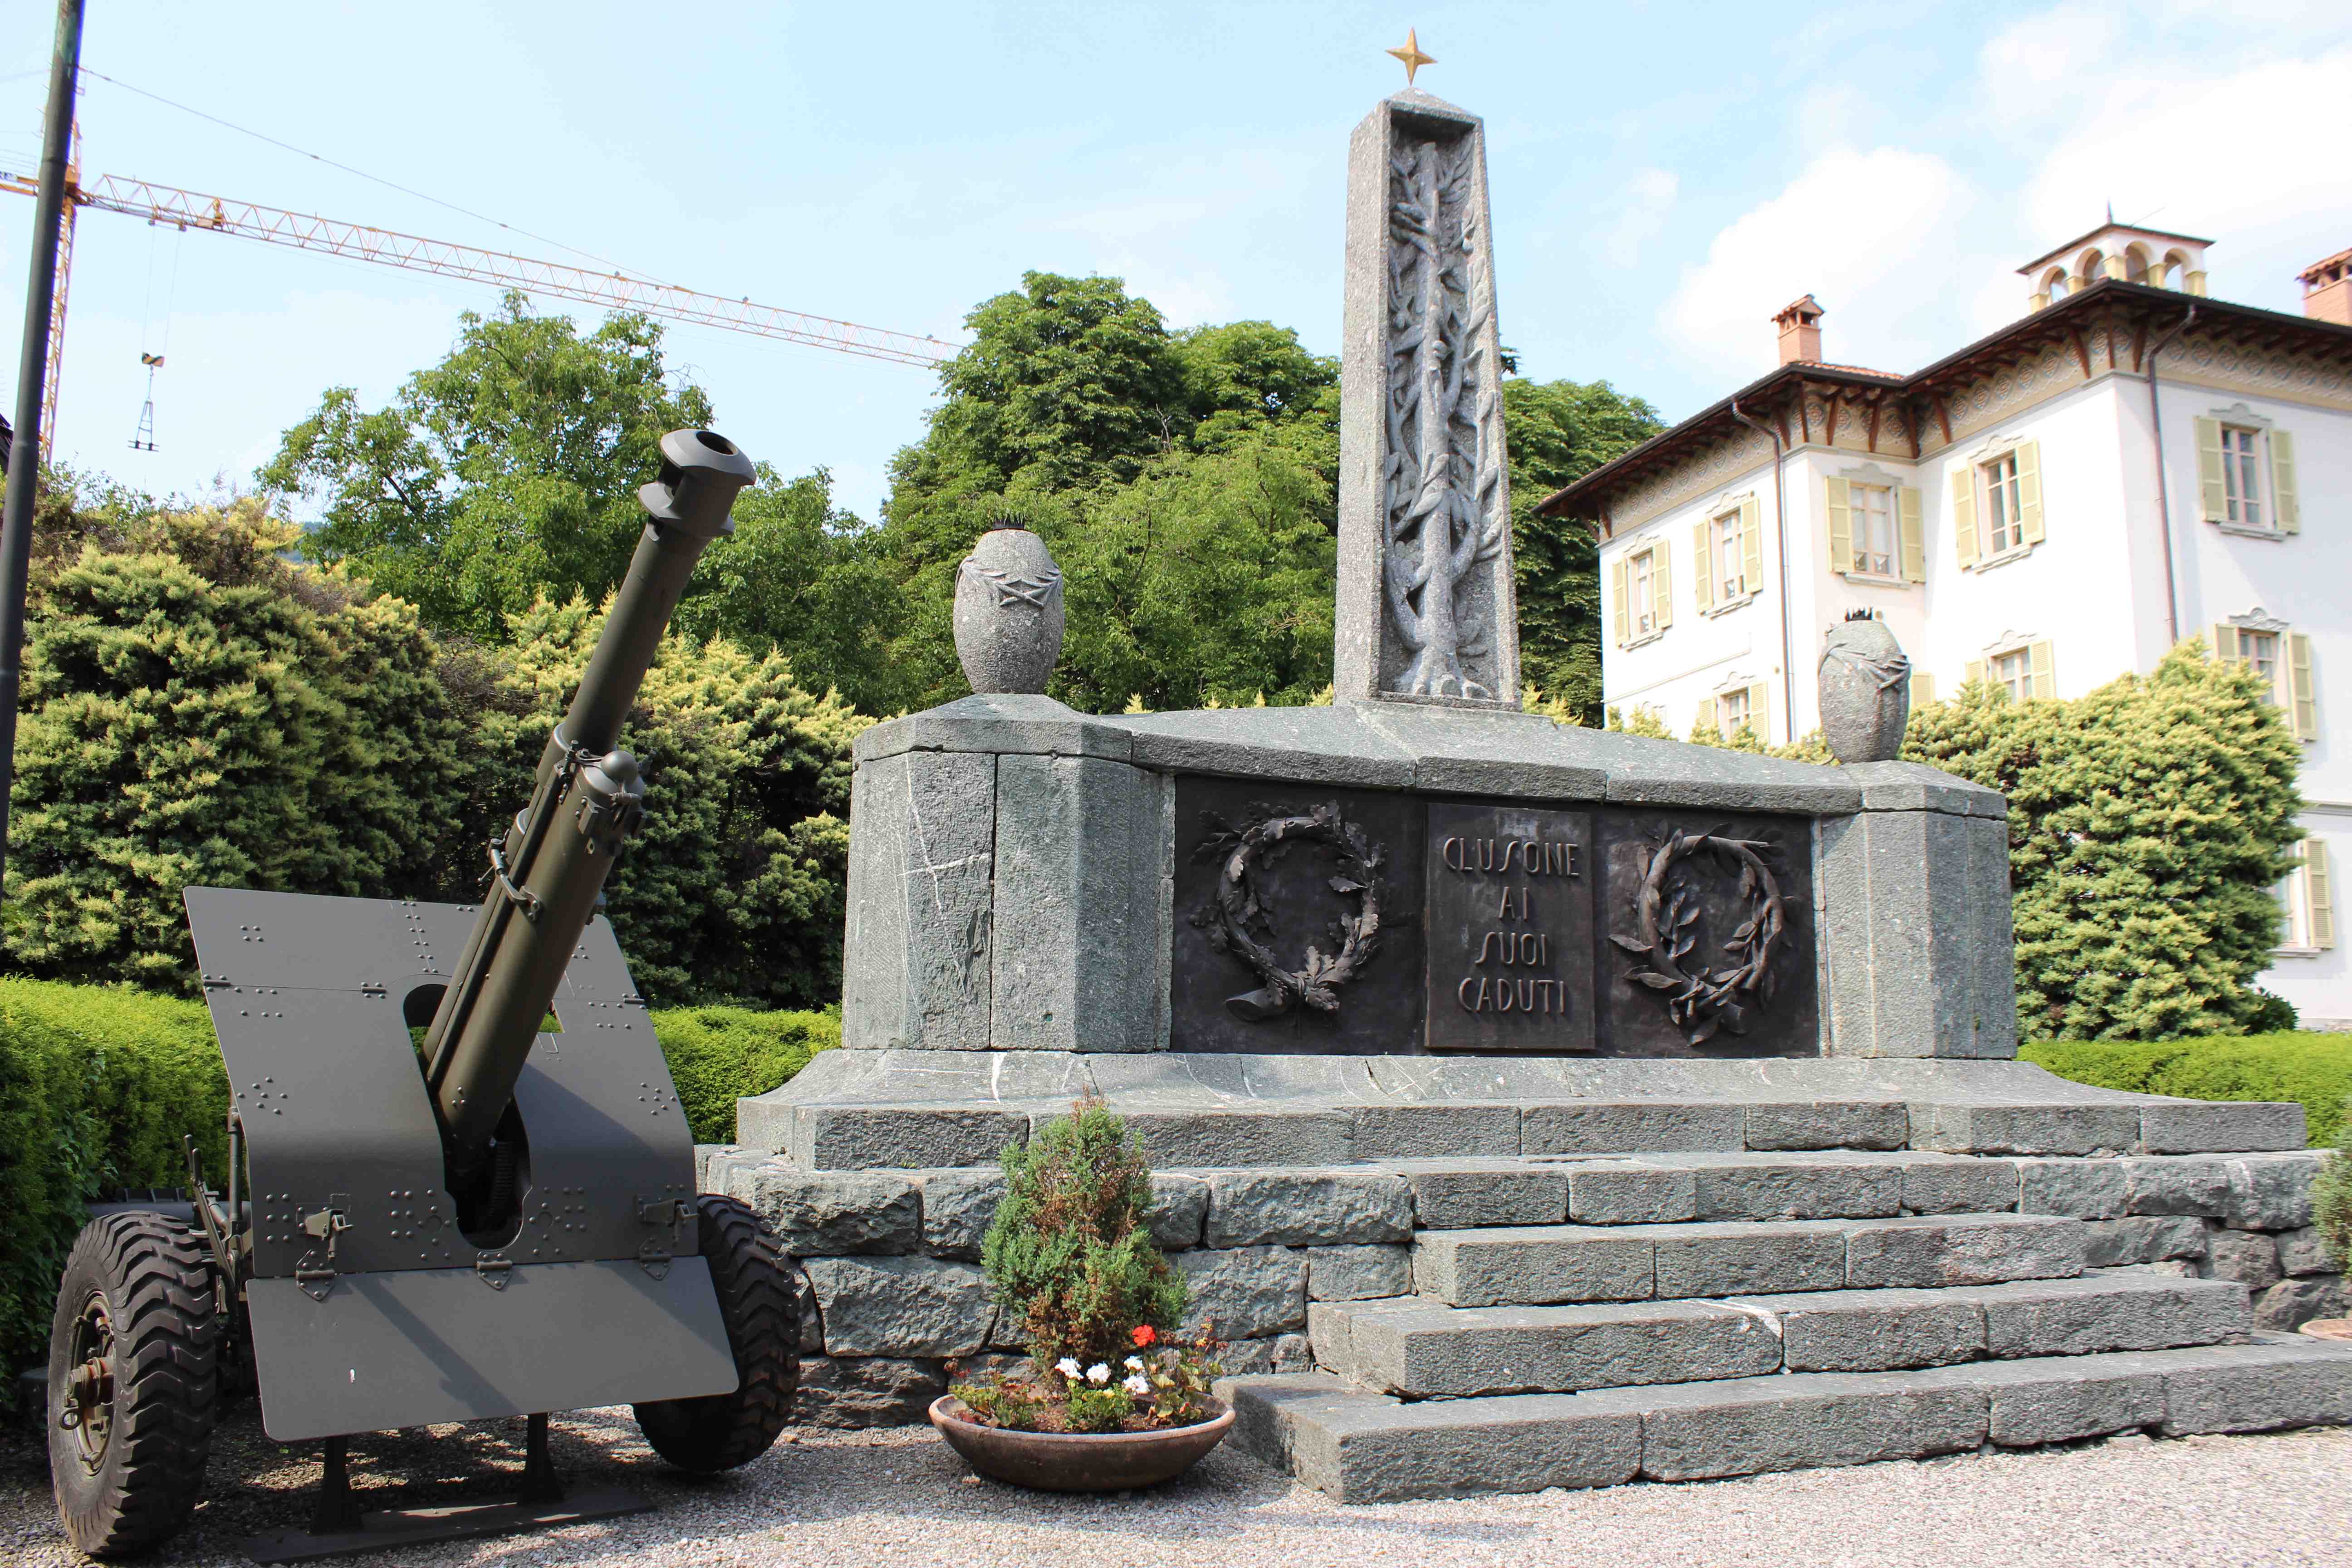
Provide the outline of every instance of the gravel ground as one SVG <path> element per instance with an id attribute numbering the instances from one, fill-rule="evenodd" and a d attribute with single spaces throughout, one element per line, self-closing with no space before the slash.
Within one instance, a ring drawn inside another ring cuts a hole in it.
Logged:
<path id="1" fill-rule="evenodd" d="M 2352 1428 L 2159 1442 L 2137 1436 L 2073 1448 L 1784 1474 L 1729 1481 L 1344 1509 L 1224 1448 L 1183 1479 L 1148 1494 L 1094 1498 L 1036 1495 L 977 1480 L 928 1428 L 791 1435 L 761 1461 L 717 1481 L 688 1481 L 657 1465 L 623 1410 L 562 1416 L 554 1426 L 555 1455 L 577 1484 L 635 1488 L 659 1510 L 569 1529 L 340 1560 L 366 1568 L 596 1564 L 601 1568 L 718 1564 L 1002 1568 L 1028 1563 L 1221 1568 L 1600 1564 L 1613 1568 L 1853 1564 L 1879 1568 L 2231 1564 L 2352 1564 Z M 192 1526 L 156 1562 L 243 1565 L 236 1542 L 257 1530 L 300 1527 L 316 1458 L 268 1441 L 248 1402 L 237 1406 L 215 1441 L 211 1495 Z M 353 1478 L 372 1506 L 409 1506 L 499 1490 L 520 1470 L 520 1421 L 354 1439 Z M 0 1558 L 26 1568 L 81 1563 L 58 1534 L 35 1434 L 15 1424 L 0 1449 Z"/>

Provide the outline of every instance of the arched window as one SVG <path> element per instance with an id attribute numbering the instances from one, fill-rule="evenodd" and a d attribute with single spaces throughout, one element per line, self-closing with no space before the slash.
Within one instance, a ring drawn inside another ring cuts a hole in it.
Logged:
<path id="1" fill-rule="evenodd" d="M 2150 277 L 2150 259 L 2148 250 L 2142 245 L 2135 243 L 2127 247 L 2125 256 L 2126 281 L 2144 284 L 2154 283 L 2160 287 L 2160 274 L 2155 278 Z"/>
<path id="2" fill-rule="evenodd" d="M 2095 282 L 2105 275 L 2105 258 L 2103 253 L 2095 248 L 2084 252 L 2078 260 L 2075 276 L 2084 287 Z"/>
<path id="3" fill-rule="evenodd" d="M 2185 277 L 2188 270 L 2188 259 L 2184 252 L 2175 249 L 2167 253 L 2158 268 L 2158 275 L 2150 280 L 2158 286 L 2178 289 L 2185 287 Z"/>
<path id="4" fill-rule="evenodd" d="M 2053 301 L 2065 296 L 2069 289 L 2068 276 L 2063 267 L 2053 267 L 2042 281 L 2042 290 Z"/>

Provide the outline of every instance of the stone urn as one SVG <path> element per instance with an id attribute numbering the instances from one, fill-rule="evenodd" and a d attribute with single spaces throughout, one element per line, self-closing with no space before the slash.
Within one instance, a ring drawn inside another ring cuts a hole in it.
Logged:
<path id="1" fill-rule="evenodd" d="M 1066 624 L 1062 576 L 1041 537 L 1009 519 L 986 531 L 959 568 L 953 608 L 954 640 L 961 665 L 974 693 L 1044 693 L 1060 651 Z"/>
<path id="2" fill-rule="evenodd" d="M 1220 1443 L 1235 1422 L 1234 1410 L 1221 1402 L 1212 1402 L 1217 1412 L 1210 1420 L 1188 1426 L 1138 1432 L 1073 1434 L 1014 1431 L 977 1422 L 953 1394 L 940 1397 L 929 1406 L 929 1421 L 974 1470 L 992 1479 L 1037 1489 L 1057 1491 L 1115 1491 L 1148 1487 L 1180 1476 Z"/>
<path id="3" fill-rule="evenodd" d="M 1828 746 L 1840 762 L 1848 764 L 1895 760 L 1899 753 L 1908 720 L 1910 663 L 1886 625 L 1864 612 L 1856 612 L 1830 631 L 1819 671 L 1819 697 L 1822 734 Z"/>

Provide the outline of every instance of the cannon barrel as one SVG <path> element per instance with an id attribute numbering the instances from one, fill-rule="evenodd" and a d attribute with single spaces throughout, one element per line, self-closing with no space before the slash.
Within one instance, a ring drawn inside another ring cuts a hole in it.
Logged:
<path id="1" fill-rule="evenodd" d="M 467 1229 L 497 1226 L 509 1216 L 520 1140 L 505 1125 L 519 1075 L 620 849 L 642 818 L 643 788 L 635 758 L 618 748 L 619 731 L 700 555 L 711 541 L 733 531 L 730 512 L 737 493 L 756 478 L 752 464 L 731 443 L 709 431 L 680 430 L 662 437 L 660 475 L 637 492 L 649 519 L 569 710 L 541 754 L 530 803 L 491 848 L 489 882 L 467 943 L 426 1033 L 425 1069 L 443 1132 L 450 1185 Z"/>

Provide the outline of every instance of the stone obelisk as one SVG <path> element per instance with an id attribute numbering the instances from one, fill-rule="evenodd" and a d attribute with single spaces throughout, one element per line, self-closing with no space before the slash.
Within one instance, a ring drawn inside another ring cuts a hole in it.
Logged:
<path id="1" fill-rule="evenodd" d="M 1483 121 L 1440 99 L 1410 88 L 1385 100 L 1352 132 L 1348 191 L 1335 684 L 1339 700 L 1392 700 L 1492 709 L 1519 707 L 1518 647 Z"/>

